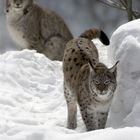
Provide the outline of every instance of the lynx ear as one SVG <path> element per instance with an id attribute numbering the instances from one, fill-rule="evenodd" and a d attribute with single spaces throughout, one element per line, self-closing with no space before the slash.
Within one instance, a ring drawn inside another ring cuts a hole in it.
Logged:
<path id="1" fill-rule="evenodd" d="M 6 7 L 5 8 L 5 13 L 8 13 L 9 11 L 10 4 L 9 0 L 6 0 L 5 3 Z"/>
<path id="2" fill-rule="evenodd" d="M 117 66 L 119 62 L 118 60 L 113 67 L 108 70 L 112 73 L 114 73 L 115 77 L 117 74 Z"/>

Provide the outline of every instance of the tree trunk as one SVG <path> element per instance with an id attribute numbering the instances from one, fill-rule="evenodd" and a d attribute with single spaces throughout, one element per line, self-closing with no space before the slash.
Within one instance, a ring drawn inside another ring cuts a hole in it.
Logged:
<path id="1" fill-rule="evenodd" d="M 126 6 L 127 10 L 126 8 L 127 11 L 128 21 L 132 21 L 133 19 L 132 4 L 132 0 L 127 0 L 127 8 Z"/>

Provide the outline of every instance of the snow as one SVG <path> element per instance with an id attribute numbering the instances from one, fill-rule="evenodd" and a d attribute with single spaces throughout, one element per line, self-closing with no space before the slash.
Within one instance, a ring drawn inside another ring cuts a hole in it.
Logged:
<path id="1" fill-rule="evenodd" d="M 12 135 L 15 133 L 19 132 L 32 126 L 39 126 L 43 125 L 46 126 L 56 124 L 62 122 L 61 124 L 65 124 L 63 121 L 63 117 L 60 118 L 61 114 L 65 115 L 66 109 L 60 109 L 65 106 L 63 94 L 63 90 L 62 86 L 63 84 L 62 79 L 63 79 L 61 63 L 59 62 L 53 62 L 42 55 L 35 52 L 35 51 L 24 50 L 20 52 L 15 51 L 6 53 L 0 56 L 0 133 L 7 133 L 8 135 Z M 22 128 L 23 125 L 26 128 Z"/>
<path id="2" fill-rule="evenodd" d="M 109 59 L 112 60 L 112 63 L 117 62 L 115 61 L 120 60 L 119 66 L 118 69 L 118 84 L 112 104 L 107 125 L 108 127 L 112 127 L 116 128 L 128 126 L 140 126 L 140 117 L 139 119 L 140 113 L 140 67 L 139 63 L 140 59 L 140 20 L 135 20 L 119 27 L 114 33 L 111 38 L 111 43 L 109 49 Z"/>
<path id="3" fill-rule="evenodd" d="M 78 127 L 74 130 L 70 130 L 66 128 L 67 109 L 63 93 L 63 82 L 62 63 L 57 61 L 52 61 L 48 59 L 43 55 L 30 50 L 14 51 L 10 51 L 0 56 L 0 140 L 78 140 L 76 139 L 85 140 L 97 139 L 100 140 L 136 140 L 140 139 L 140 133 L 139 122 L 140 111 L 139 98 L 140 66 L 137 65 L 140 55 L 140 40 L 139 36 L 140 28 L 139 26 L 140 20 L 137 20 L 122 26 L 113 33 L 111 40 L 111 44 L 109 48 L 109 57 L 111 61 L 109 62 L 107 58 L 107 47 L 103 47 L 96 39 L 95 43 L 99 50 L 100 56 L 100 60 L 109 66 L 111 66 L 119 59 L 120 61 L 118 69 L 118 85 L 109 115 L 106 129 L 105 129 L 88 132 L 87 133 L 79 112 L 78 113 Z"/>

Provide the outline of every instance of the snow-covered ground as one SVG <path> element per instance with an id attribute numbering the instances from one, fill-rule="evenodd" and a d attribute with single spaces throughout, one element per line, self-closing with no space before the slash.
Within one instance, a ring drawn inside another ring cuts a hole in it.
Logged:
<path id="1" fill-rule="evenodd" d="M 119 27 L 114 33 L 111 38 L 111 43 L 109 49 L 110 54 L 109 55 L 110 61 L 111 59 L 113 63 L 117 61 L 117 60 L 121 60 L 118 68 L 118 86 L 115 94 L 110 113 L 110 116 L 108 120 L 107 126 L 110 126 L 115 128 L 129 126 L 139 126 L 140 128 L 140 25 L 140 20 L 135 20 Z"/>
<path id="2" fill-rule="evenodd" d="M 140 67 L 138 63 L 140 55 L 140 38 L 139 34 L 140 30 L 139 23 L 140 25 L 140 20 L 137 20 L 122 26 L 114 33 L 111 39 L 111 44 L 109 48 L 111 63 L 114 64 L 116 60 L 120 60 L 118 71 L 118 86 L 109 116 L 107 127 L 116 127 L 118 129 L 108 128 L 102 130 L 98 130 L 90 132 L 86 132 L 80 113 L 78 113 L 78 126 L 76 130 L 70 130 L 66 128 L 66 118 L 67 114 L 66 105 L 63 94 L 63 82 L 62 63 L 57 61 L 51 61 L 41 54 L 39 54 L 34 51 L 25 50 L 21 51 L 14 51 L 8 52 L 0 56 L 0 140 L 78 140 L 76 139 L 85 140 L 124 140 L 136 140 L 140 139 L 140 127 L 124 127 L 125 126 L 139 126 L 140 107 L 139 102 L 139 83 Z M 98 41 L 96 41 L 100 54 L 101 61 L 111 66 L 107 58 L 107 48 L 102 46 Z M 118 128 L 123 126 L 124 128 Z"/>

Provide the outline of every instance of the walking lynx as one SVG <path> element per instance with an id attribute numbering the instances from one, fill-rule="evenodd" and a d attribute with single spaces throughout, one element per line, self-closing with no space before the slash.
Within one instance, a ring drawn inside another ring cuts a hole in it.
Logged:
<path id="1" fill-rule="evenodd" d="M 67 42 L 72 39 L 72 35 L 69 30 L 62 18 L 52 11 L 46 8 L 46 9 L 41 8 L 41 7 L 34 3 L 34 0 L 6 0 L 6 14 L 9 32 L 10 32 L 11 36 L 16 43 L 23 48 L 33 49 L 37 50 L 37 52 L 45 54 L 47 57 L 53 60 L 62 60 L 64 52 L 65 47 Z"/>
<path id="2" fill-rule="evenodd" d="M 111 68 L 107 68 L 107 66 L 102 63 L 99 62 L 99 59 L 98 52 L 95 46 L 91 40 L 92 39 L 98 37 L 101 41 L 103 44 L 108 45 L 109 41 L 107 37 L 103 31 L 96 29 L 89 29 L 83 33 L 76 39 L 74 39 L 68 42 L 66 48 L 64 55 L 63 63 L 64 81 L 64 90 L 65 98 L 67 103 L 68 115 L 67 122 L 68 128 L 72 129 L 76 128 L 77 124 L 77 102 L 79 105 L 82 117 L 88 131 L 96 129 L 100 129 L 105 127 L 106 120 L 108 115 L 109 108 L 111 103 L 114 92 L 116 88 L 116 79 L 117 63 Z"/>

